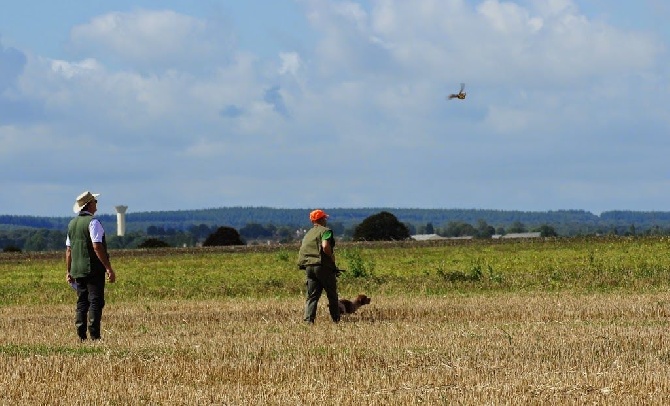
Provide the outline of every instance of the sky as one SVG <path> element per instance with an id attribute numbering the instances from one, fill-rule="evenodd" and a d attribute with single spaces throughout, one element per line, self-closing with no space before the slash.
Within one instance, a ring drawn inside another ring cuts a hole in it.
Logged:
<path id="1" fill-rule="evenodd" d="M 617 1 L 603 0 L 362 0 L 206 0 L 189 2 L 173 0 L 25 0 L 0 0 L 0 215 L 71 216 L 75 197 L 86 190 L 99 194 L 99 214 L 112 214 L 116 205 L 128 205 L 128 212 L 202 209 L 238 206 L 288 208 L 442 208 L 538 211 L 582 209 L 597 214 L 607 210 L 670 211 L 670 27 L 670 3 L 664 0 Z M 466 100 L 448 100 L 447 95 L 458 91 L 465 82 Z"/>

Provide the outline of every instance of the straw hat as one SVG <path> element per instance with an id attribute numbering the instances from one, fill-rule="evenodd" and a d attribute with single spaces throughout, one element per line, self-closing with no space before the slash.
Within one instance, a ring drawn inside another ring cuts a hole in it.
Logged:
<path id="1" fill-rule="evenodd" d="M 81 194 L 77 197 L 76 202 L 73 207 L 73 211 L 78 214 L 87 204 L 93 200 L 94 200 L 101 194 L 92 194 L 91 192 L 87 191 Z"/>

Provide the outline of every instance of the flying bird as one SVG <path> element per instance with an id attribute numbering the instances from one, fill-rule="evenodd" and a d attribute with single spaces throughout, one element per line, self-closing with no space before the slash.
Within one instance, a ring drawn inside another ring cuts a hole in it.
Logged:
<path id="1" fill-rule="evenodd" d="M 462 100 L 464 100 L 466 97 L 466 92 L 464 92 L 465 84 L 463 83 L 460 84 L 460 89 L 459 93 L 455 94 L 450 94 L 448 97 L 449 100 L 456 98 Z"/>

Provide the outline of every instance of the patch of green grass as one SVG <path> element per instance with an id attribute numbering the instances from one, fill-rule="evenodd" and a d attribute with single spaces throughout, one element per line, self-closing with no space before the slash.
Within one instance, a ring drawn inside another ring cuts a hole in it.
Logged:
<path id="1" fill-rule="evenodd" d="M 407 295 L 443 295 L 455 292 L 516 291 L 547 291 L 572 290 L 585 292 L 630 291 L 659 291 L 670 287 L 670 240 L 661 237 L 614 238 L 610 237 L 516 241 L 491 241 L 481 240 L 423 244 L 416 242 L 366 244 L 337 243 L 338 264 L 347 271 L 338 279 L 339 289 L 346 293 L 362 292 Z M 281 246 L 273 249 L 203 250 L 169 250 L 147 253 L 132 250 L 112 252 L 112 261 L 117 273 L 118 282 L 107 287 L 108 302 L 194 299 L 214 299 L 224 297 L 291 297 L 303 295 L 305 274 L 297 269 L 293 260 L 298 253 Z M 0 254 L 0 305 L 49 304 L 73 303 L 75 295 L 65 282 L 63 255 L 17 255 Z"/>
<path id="2" fill-rule="evenodd" d="M 69 346 L 58 346 L 43 344 L 39 344 L 29 345 L 25 344 L 21 345 L 17 344 L 8 344 L 4 345 L 0 345 L 0 354 L 25 357 L 38 355 L 41 356 L 64 355 L 70 355 L 79 356 L 104 354 L 106 350 L 102 347 L 82 344 L 83 345 Z"/>

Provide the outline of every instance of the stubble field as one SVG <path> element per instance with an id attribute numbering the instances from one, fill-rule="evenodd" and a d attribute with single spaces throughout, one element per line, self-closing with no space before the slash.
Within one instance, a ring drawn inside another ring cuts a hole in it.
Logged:
<path id="1" fill-rule="evenodd" d="M 316 325 L 308 326 L 301 323 L 303 275 L 294 267 L 296 246 L 209 250 L 126 251 L 112 252 L 119 283 L 108 286 L 101 343 L 78 343 L 73 326 L 74 294 L 64 282 L 63 254 L 1 254 L 0 259 L 0 404 L 194 404 L 268 404 L 289 405 L 328 404 L 404 405 L 411 404 L 667 404 L 670 399 L 670 339 L 667 320 L 670 312 L 668 240 L 658 238 L 500 242 L 456 242 L 425 244 L 338 245 L 338 260 L 346 272 L 340 279 L 341 296 L 350 297 L 362 291 L 372 297 L 372 303 L 335 325 L 328 321 L 325 296 L 321 301 Z"/>

